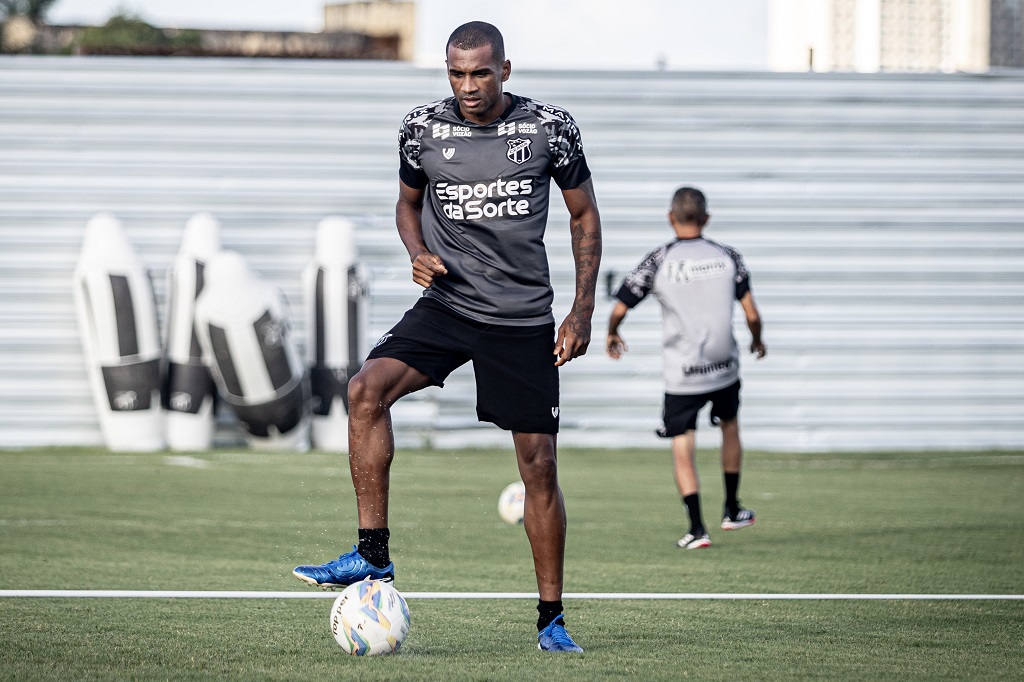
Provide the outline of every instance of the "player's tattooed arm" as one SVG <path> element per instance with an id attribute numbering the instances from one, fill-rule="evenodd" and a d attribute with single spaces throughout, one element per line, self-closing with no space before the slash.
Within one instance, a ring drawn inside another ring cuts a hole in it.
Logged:
<path id="1" fill-rule="evenodd" d="M 408 252 L 412 263 L 412 280 L 427 289 L 436 276 L 447 274 L 447 270 L 441 258 L 429 251 L 423 240 L 421 216 L 423 204 L 424 190 L 411 187 L 400 181 L 400 191 L 396 209 L 396 224 L 400 237 Z"/>
<path id="2" fill-rule="evenodd" d="M 591 337 L 591 323 L 595 305 L 596 287 L 602 251 L 601 222 L 592 182 L 590 178 L 578 187 L 562 191 L 570 216 L 571 241 L 576 273 L 576 291 L 572 308 L 560 327 L 554 352 L 558 357 L 555 364 L 559 366 L 586 353 Z"/>

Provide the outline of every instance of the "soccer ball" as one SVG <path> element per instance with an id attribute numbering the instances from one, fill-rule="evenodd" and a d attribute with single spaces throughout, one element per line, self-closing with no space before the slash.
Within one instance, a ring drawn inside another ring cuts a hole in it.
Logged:
<path id="1" fill-rule="evenodd" d="M 345 652 L 354 656 L 369 656 L 387 654 L 397 651 L 407 636 L 410 624 L 410 616 L 407 603 L 397 590 L 388 583 L 375 580 L 365 580 L 346 587 L 334 602 L 330 614 L 331 631 L 335 639 Z"/>
<path id="2" fill-rule="evenodd" d="M 500 516 L 505 522 L 515 525 L 523 522 L 526 490 L 523 481 L 517 481 L 505 487 L 500 495 L 498 505 L 498 511 Z"/>

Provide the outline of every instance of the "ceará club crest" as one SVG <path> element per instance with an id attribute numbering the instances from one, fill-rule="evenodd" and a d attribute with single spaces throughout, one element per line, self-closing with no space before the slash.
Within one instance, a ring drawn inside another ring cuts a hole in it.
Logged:
<path id="1" fill-rule="evenodd" d="M 531 144 L 531 140 L 527 138 L 517 138 L 507 140 L 508 147 L 507 158 L 518 165 L 523 164 L 532 157 Z"/>

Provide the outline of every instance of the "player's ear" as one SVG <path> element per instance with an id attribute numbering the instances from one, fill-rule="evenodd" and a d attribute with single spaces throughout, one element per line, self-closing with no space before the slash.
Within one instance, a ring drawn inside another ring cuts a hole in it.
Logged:
<path id="1" fill-rule="evenodd" d="M 510 76 L 511 72 L 511 65 L 510 61 L 506 59 L 502 65 L 502 74 L 501 81 L 504 82 L 508 80 Z"/>

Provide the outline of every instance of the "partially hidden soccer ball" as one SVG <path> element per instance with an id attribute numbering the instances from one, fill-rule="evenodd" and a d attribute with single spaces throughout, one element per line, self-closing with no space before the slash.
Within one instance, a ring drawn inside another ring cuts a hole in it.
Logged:
<path id="1" fill-rule="evenodd" d="M 335 639 L 345 652 L 354 656 L 369 656 L 387 654 L 397 651 L 407 636 L 410 624 L 410 614 L 406 601 L 393 586 L 386 582 L 374 580 L 365 580 L 346 587 L 334 602 L 330 614 L 331 631 Z"/>
<path id="2" fill-rule="evenodd" d="M 498 505 L 498 511 L 500 516 L 505 522 L 515 525 L 523 522 L 526 490 L 523 481 L 517 481 L 505 487 L 500 495 Z"/>

